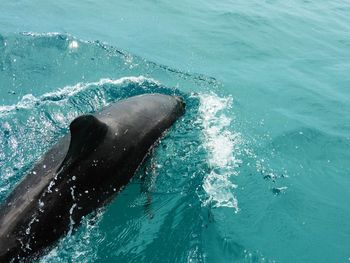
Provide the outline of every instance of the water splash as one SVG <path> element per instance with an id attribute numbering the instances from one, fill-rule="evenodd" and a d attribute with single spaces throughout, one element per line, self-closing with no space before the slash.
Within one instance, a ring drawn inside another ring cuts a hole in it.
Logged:
<path id="1" fill-rule="evenodd" d="M 214 94 L 202 94 L 198 96 L 200 100 L 199 112 L 201 117 L 203 129 L 203 142 L 208 154 L 208 162 L 210 170 L 206 177 L 205 176 L 203 187 L 209 197 L 205 202 L 205 204 L 212 203 L 214 207 L 231 207 L 238 211 L 238 202 L 232 191 L 238 186 L 232 182 L 232 176 L 238 174 L 236 169 L 241 162 L 242 161 L 238 158 L 239 152 L 239 146 L 241 143 L 241 134 L 233 132 L 229 127 L 233 119 L 225 112 L 232 107 L 232 97 L 221 98 Z"/>

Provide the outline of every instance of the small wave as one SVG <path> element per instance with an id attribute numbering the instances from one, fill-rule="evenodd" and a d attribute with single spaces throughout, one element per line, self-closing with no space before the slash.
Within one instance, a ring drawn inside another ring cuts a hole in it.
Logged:
<path id="1" fill-rule="evenodd" d="M 111 79 L 107 79 L 103 78 L 96 82 L 83 83 L 81 82 L 71 86 L 66 86 L 53 92 L 49 92 L 44 94 L 38 98 L 31 94 L 28 94 L 22 97 L 22 98 L 17 104 L 13 105 L 8 105 L 0 106 L 0 117 L 3 116 L 12 111 L 20 109 L 27 109 L 31 108 L 42 101 L 48 101 L 46 100 L 55 101 L 60 101 L 72 96 L 92 86 L 102 86 L 107 84 L 116 85 L 121 85 L 127 83 L 141 84 L 146 82 L 155 84 L 160 85 L 156 80 L 142 76 L 135 77 L 134 75 L 129 77 L 123 77 L 115 80 Z"/>
<path id="2" fill-rule="evenodd" d="M 46 36 L 50 37 L 55 36 L 62 35 L 62 33 L 56 32 L 50 32 L 42 33 L 27 31 L 29 32 L 23 32 L 22 35 L 26 36 L 41 37 Z"/>
<path id="3" fill-rule="evenodd" d="M 238 202 L 232 191 L 238 186 L 232 182 L 231 177 L 239 173 L 235 170 L 241 162 L 241 160 L 237 158 L 239 147 L 241 143 L 241 137 L 240 133 L 234 133 L 229 128 L 233 118 L 224 112 L 232 107 L 232 97 L 221 98 L 214 94 L 202 94 L 198 96 L 200 100 L 199 112 L 201 116 L 203 131 L 203 144 L 207 151 L 208 155 L 208 162 L 210 169 L 209 174 L 205 177 L 203 187 L 209 198 L 203 203 L 213 203 L 214 207 L 231 207 L 238 211 Z"/>

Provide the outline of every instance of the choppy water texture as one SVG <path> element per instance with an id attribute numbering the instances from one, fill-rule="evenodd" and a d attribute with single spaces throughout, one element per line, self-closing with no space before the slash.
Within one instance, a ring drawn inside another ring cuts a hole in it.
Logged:
<path id="1" fill-rule="evenodd" d="M 63 0 L 56 3 L 39 0 L 5 1 L 1 2 L 0 13 L 0 202 L 6 197 L 37 159 L 67 132 L 70 121 L 80 114 L 96 111 L 111 103 L 133 95 L 156 92 L 183 96 L 187 105 L 187 113 L 161 141 L 130 184 L 108 205 L 86 219 L 76 231 L 63 239 L 40 262 L 350 262 L 350 93 L 350 4 L 346 1 L 191 1 L 88 1 L 80 2 Z"/>

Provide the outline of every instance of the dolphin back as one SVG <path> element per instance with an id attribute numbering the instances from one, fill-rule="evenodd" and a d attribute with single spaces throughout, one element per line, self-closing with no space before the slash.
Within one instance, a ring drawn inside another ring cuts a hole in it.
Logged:
<path id="1" fill-rule="evenodd" d="M 29 261 L 41 255 L 61 237 L 72 231 L 80 222 L 82 217 L 87 215 L 113 198 L 130 180 L 155 143 L 184 112 L 185 105 L 179 97 L 157 94 L 150 94 L 133 97 L 114 103 L 101 111 L 94 114 L 82 115 L 73 120 L 70 125 L 70 133 L 63 137 L 41 158 L 7 198 L 1 206 L 0 213 L 0 262 L 6 262 Z"/>

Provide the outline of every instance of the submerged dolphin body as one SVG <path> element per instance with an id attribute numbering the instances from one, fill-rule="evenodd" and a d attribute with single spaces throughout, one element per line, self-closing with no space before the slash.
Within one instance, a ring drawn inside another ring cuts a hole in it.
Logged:
<path id="1" fill-rule="evenodd" d="M 40 159 L 29 173 L 17 186 L 0 208 L 0 262 L 19 261 L 29 261 L 37 257 L 64 235 L 71 231 L 74 225 L 78 225 L 83 217 L 109 201 L 121 188 L 127 184 L 151 148 L 162 135 L 184 112 L 184 104 L 180 98 L 172 96 L 157 94 L 150 94 L 133 97 L 116 103 L 93 115 L 85 115 L 75 118 L 70 125 L 70 135 L 64 137 Z"/>

